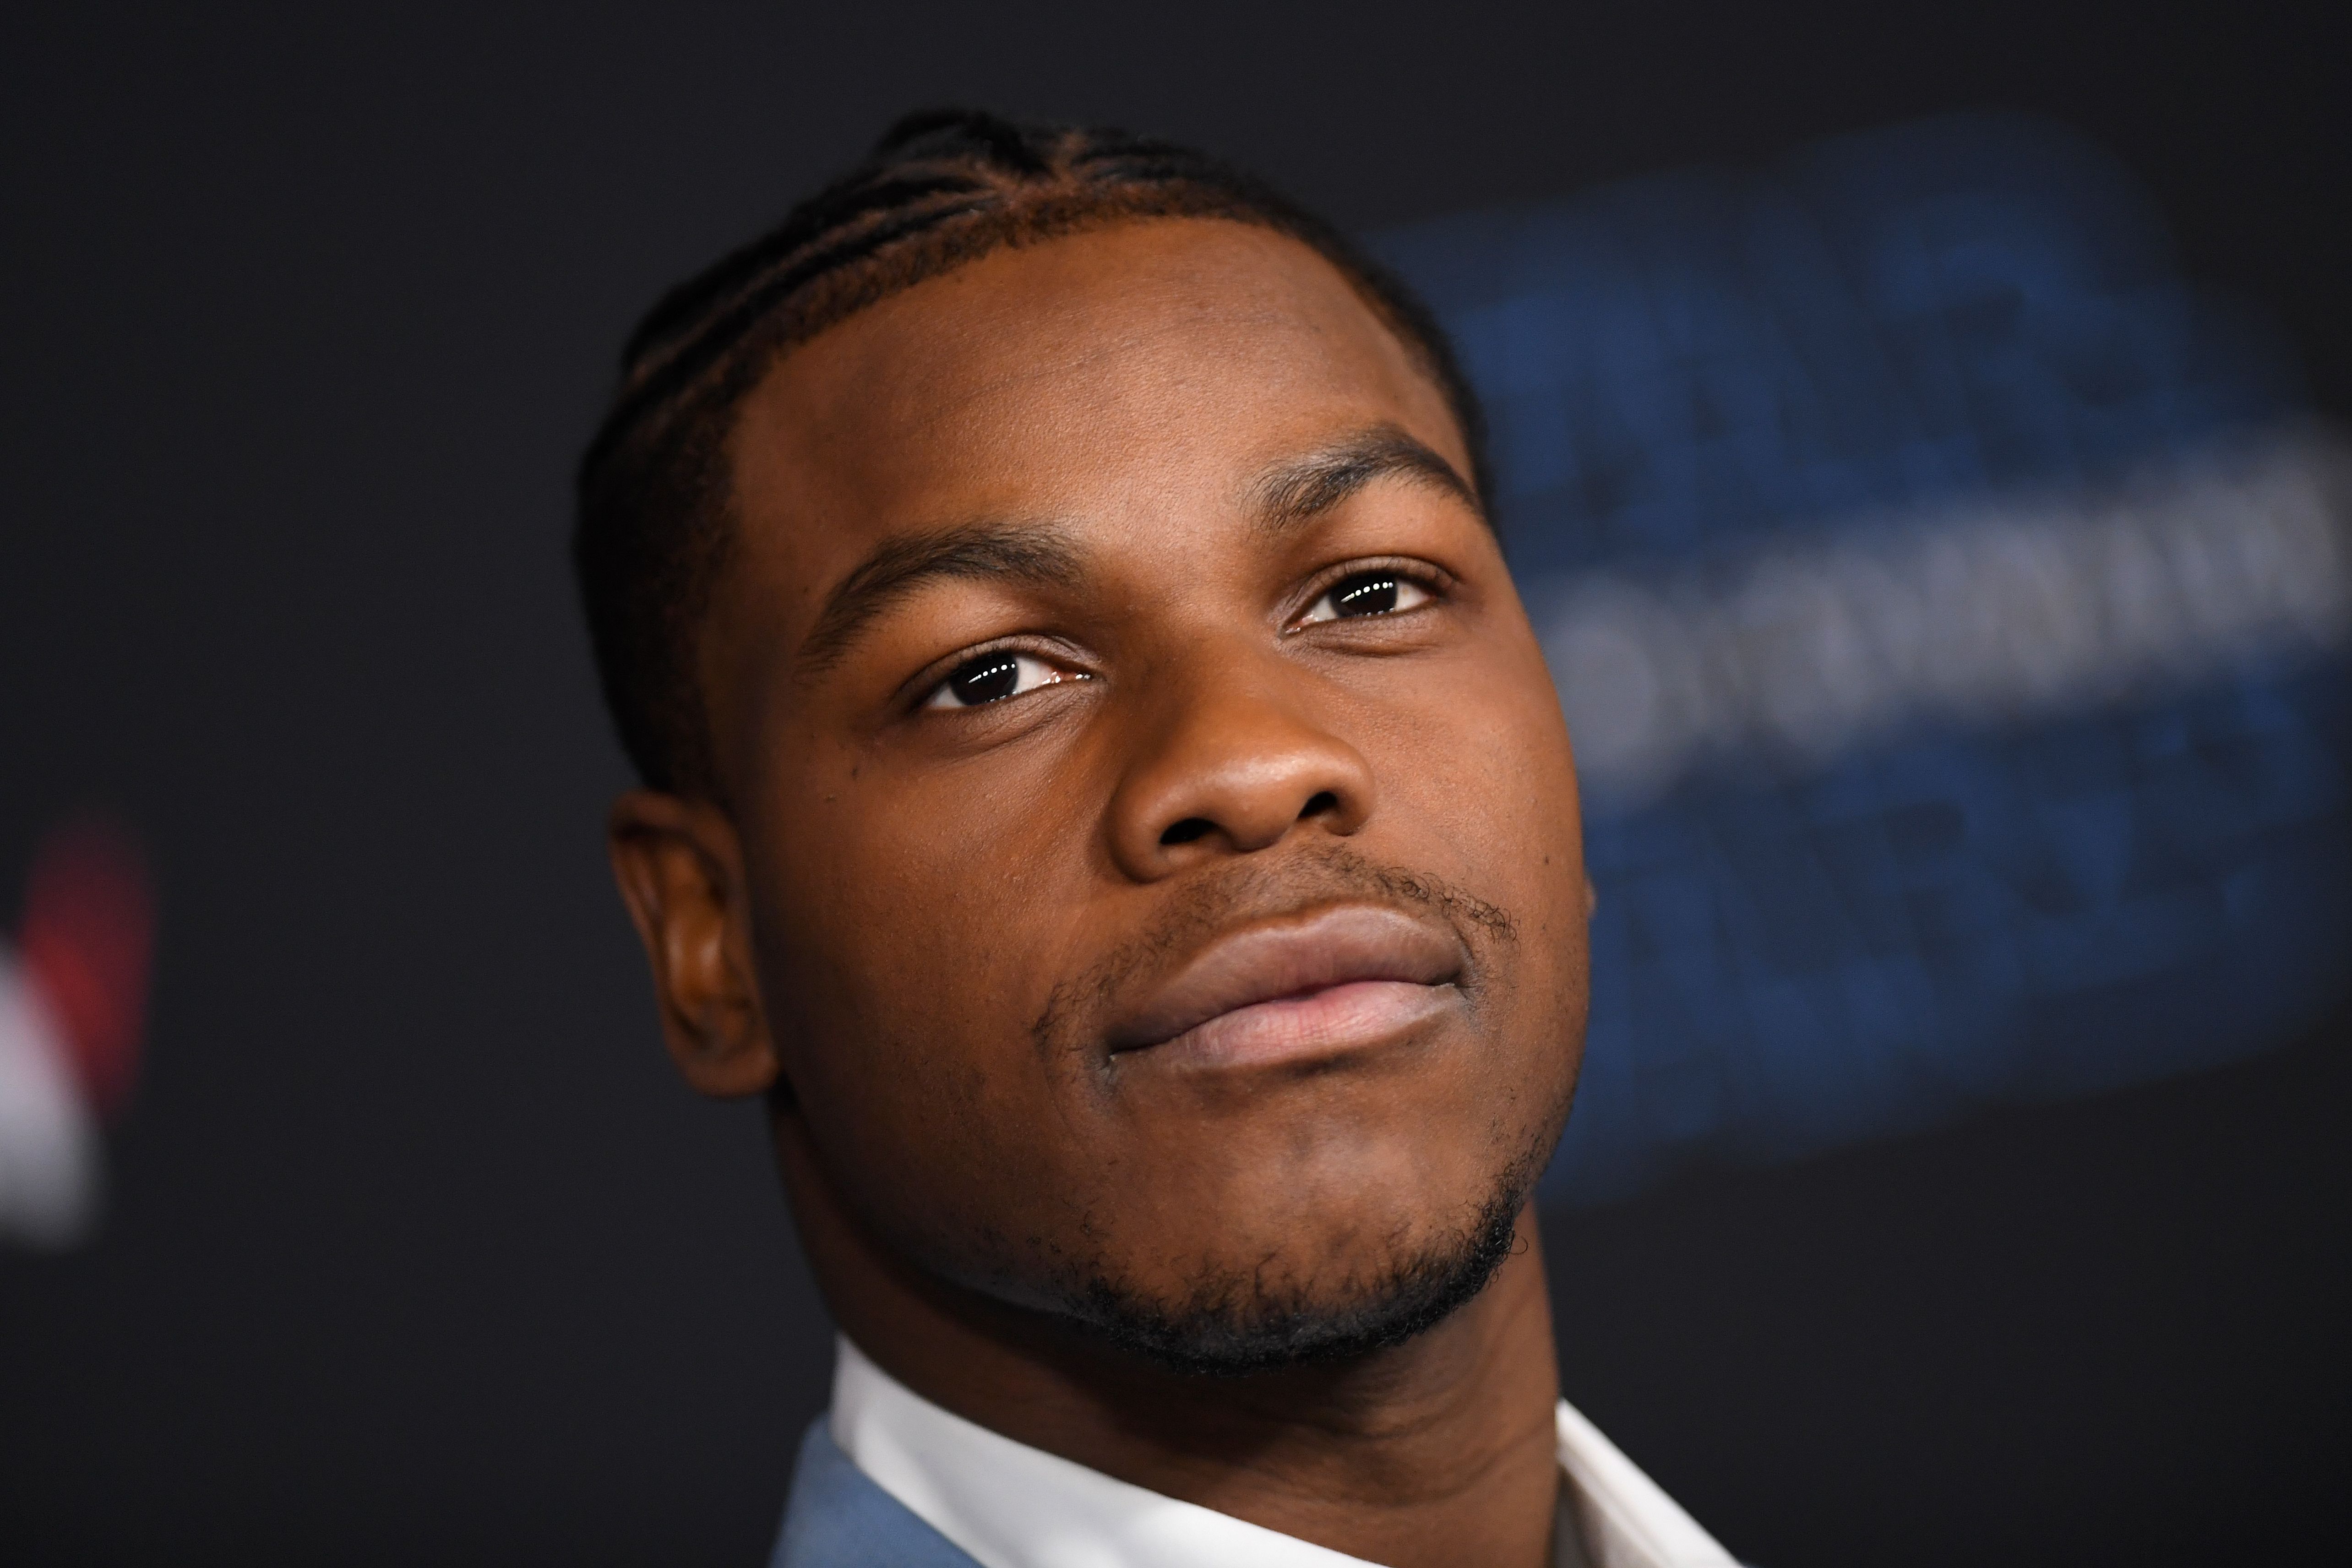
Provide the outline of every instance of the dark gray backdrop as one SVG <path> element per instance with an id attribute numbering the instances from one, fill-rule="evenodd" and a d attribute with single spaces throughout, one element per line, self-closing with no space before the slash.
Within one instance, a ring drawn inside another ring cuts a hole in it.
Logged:
<path id="1" fill-rule="evenodd" d="M 907 106 L 948 99 L 1158 128 L 1244 157 L 1349 224 L 1370 226 L 1706 159 L 1758 158 L 1812 136 L 1961 106 L 2038 108 L 2091 134 L 2145 178 L 2178 230 L 2190 275 L 2248 295 L 2285 323 L 2324 409 L 2352 416 L 2352 312 L 2345 306 L 2347 30 L 2315 5 L 1652 2 L 1639 5 L 591 7 L 64 7 L 12 21 L 1 48 L 0 889 L 13 889 L 37 828 L 74 805 L 110 801 L 150 833 L 165 894 L 152 1062 L 114 1150 L 113 1211 L 97 1245 L 65 1258 L 0 1255 L 0 1559 L 751 1563 L 765 1547 L 798 1431 L 821 1403 L 827 1331 L 793 1247 L 751 1110 L 698 1104 L 669 1075 L 597 843 L 603 802 L 624 777 L 595 703 L 561 558 L 570 462 L 597 408 L 620 334 L 660 287 L 767 221 Z M 1737 1551 L 1769 1564 L 2336 1561 L 2352 1447 L 2352 1042 L 2342 1026 L 2250 1066 L 1769 1173 L 1720 1175 L 1551 1225 L 1570 1394 Z"/>

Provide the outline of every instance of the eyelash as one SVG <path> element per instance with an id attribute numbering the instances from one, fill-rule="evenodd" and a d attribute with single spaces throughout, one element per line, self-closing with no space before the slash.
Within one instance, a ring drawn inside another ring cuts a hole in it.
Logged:
<path id="1" fill-rule="evenodd" d="M 1003 643 L 954 656 L 952 663 L 936 679 L 922 688 L 915 706 L 918 710 L 962 710 L 998 705 L 1048 685 L 1093 679 L 1090 672 L 1071 668 L 1043 648 L 1028 643 Z M 971 703 L 956 700 L 952 688 L 957 677 L 982 666 L 980 673 L 992 677 L 1007 672 L 1013 677 L 1013 689 Z M 1052 673 L 1026 688 L 1021 686 L 1023 664 L 1038 664 Z"/>
<path id="2" fill-rule="evenodd" d="M 1402 560 L 1350 563 L 1328 572 L 1311 590 L 1305 605 L 1284 628 L 1286 637 L 1308 626 L 1348 619 L 1382 619 L 1409 614 L 1448 598 L 1451 578 L 1423 563 Z M 1053 657 L 1034 645 L 1007 642 L 961 654 L 940 676 L 922 688 L 916 710 L 968 710 L 1006 702 L 1049 685 L 1094 679 L 1093 674 L 1055 663 Z M 1349 616 L 1335 615 L 1311 620 L 1304 617 L 1353 581 L 1377 578 L 1421 595 L 1419 602 Z M 951 686 L 959 675 L 982 666 L 976 673 L 992 677 L 1010 673 L 1013 689 L 974 702 L 957 700 Z M 1044 667 L 1052 673 L 1024 689 L 1021 666 L 1031 662 Z"/>
<path id="3" fill-rule="evenodd" d="M 1402 558 L 1349 563 L 1328 572 L 1308 591 L 1304 606 L 1285 627 L 1286 635 L 1293 635 L 1308 626 L 1328 624 L 1346 619 L 1381 620 L 1407 614 L 1448 600 L 1453 581 L 1449 575 L 1425 563 Z M 1354 581 L 1366 578 L 1382 579 L 1421 595 L 1421 601 L 1352 616 L 1333 615 L 1312 620 L 1305 618 L 1327 600 Z"/>

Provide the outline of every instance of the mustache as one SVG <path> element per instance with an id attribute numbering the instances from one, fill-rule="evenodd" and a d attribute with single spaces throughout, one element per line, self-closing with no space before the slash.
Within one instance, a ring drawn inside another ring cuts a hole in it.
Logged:
<path id="1" fill-rule="evenodd" d="M 1223 931 L 1258 921 L 1281 919 L 1346 900 L 1386 904 L 1432 919 L 1452 931 L 1471 963 L 1463 989 L 1475 994 L 1486 954 L 1517 942 L 1517 924 L 1506 910 L 1435 875 L 1376 864 L 1341 842 L 1290 853 L 1273 862 L 1248 856 L 1213 876 L 1187 883 L 1141 933 L 1122 943 L 1079 973 L 1057 982 L 1031 1029 L 1040 1050 L 1053 1057 L 1084 1049 L 1087 1042 L 1078 1032 L 1134 985 L 1168 971 Z"/>

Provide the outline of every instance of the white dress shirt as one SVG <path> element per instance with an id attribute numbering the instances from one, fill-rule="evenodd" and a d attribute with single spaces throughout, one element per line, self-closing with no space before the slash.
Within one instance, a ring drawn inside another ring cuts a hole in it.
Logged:
<path id="1" fill-rule="evenodd" d="M 840 1338 L 830 1419 L 833 1440 L 866 1475 L 985 1568 L 1366 1568 L 1364 1561 L 1140 1488 L 981 1427 L 924 1399 L 878 1368 L 845 1338 Z M 1579 1413 L 1562 1400 L 1557 1412 L 1558 1450 L 1563 1474 L 1560 1561 L 1602 1568 L 1735 1568 L 1735 1560 Z"/>

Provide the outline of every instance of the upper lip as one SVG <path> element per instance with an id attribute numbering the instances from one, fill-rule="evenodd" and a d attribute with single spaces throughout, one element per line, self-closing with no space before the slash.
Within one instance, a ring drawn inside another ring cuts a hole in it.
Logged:
<path id="1" fill-rule="evenodd" d="M 1192 957 L 1110 1032 L 1113 1053 L 1165 1043 L 1214 1018 L 1240 1008 L 1351 983 L 1391 981 L 1433 985 L 1456 980 L 1464 963 L 1458 942 L 1448 933 L 1392 907 L 1349 903 L 1224 934 Z"/>

